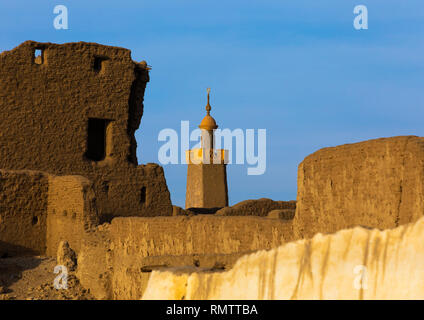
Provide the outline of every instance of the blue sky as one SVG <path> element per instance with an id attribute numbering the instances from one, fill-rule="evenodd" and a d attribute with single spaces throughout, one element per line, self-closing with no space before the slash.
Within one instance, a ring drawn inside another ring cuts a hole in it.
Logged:
<path id="1" fill-rule="evenodd" d="M 228 177 L 230 205 L 246 199 L 266 197 L 278 200 L 296 199 L 297 165 L 309 154 L 323 147 L 332 146 L 375 138 L 402 135 L 424 135 L 422 120 L 424 116 L 424 38 L 424 2 L 420 0 L 353 0 L 210 1 L 158 0 L 119 1 L 4 0 L 0 4 L 0 51 L 9 50 L 26 40 L 61 42 L 87 41 L 130 48 L 135 61 L 145 60 L 152 66 L 151 79 L 146 91 L 144 116 L 137 134 L 139 163 L 158 162 L 157 153 L 162 143 L 156 138 L 162 128 L 173 128 L 179 132 L 180 120 L 190 120 L 191 130 L 197 127 L 204 115 L 206 86 L 212 88 L 212 113 L 221 128 L 267 129 L 267 172 L 260 176 L 247 176 L 246 165 L 228 165 Z M 186 165 L 166 165 L 165 172 L 172 199 L 175 204 L 184 206 L 186 177 Z M 69 30 L 57 30 L 53 28 L 53 7 L 60 4 L 67 5 L 69 12 Z M 360 4 L 367 5 L 369 13 L 369 29 L 358 31 L 353 28 L 353 8 Z"/>

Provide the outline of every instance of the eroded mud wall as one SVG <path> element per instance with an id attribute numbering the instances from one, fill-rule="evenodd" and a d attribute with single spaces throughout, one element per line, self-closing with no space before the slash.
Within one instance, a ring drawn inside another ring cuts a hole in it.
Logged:
<path id="1" fill-rule="evenodd" d="M 132 217 L 121 217 L 113 219 L 110 225 L 85 240 L 78 258 L 78 275 L 82 285 L 91 291 L 97 298 L 132 299 L 140 299 L 144 291 L 152 271 L 160 268 L 190 266 L 212 270 L 223 270 L 231 267 L 236 260 L 245 253 L 276 247 L 293 239 L 293 233 L 290 222 L 279 219 L 270 219 L 258 217 L 222 217 L 210 215 L 208 216 L 180 217 L 156 217 L 152 218 Z M 102 240 L 97 239 L 97 233 Z"/>
<path id="2" fill-rule="evenodd" d="M 424 139 L 419 137 L 411 136 L 386 138 L 322 149 L 305 158 L 298 168 L 298 189 L 296 215 L 294 220 L 295 228 L 299 230 L 299 237 L 310 237 L 319 232 L 327 233 L 360 225 L 382 229 L 391 228 L 414 221 L 424 215 Z"/>
<path id="3" fill-rule="evenodd" d="M 13 49 L 0 54 L 0 143 L 0 168 L 12 170 L 26 169 L 43 171 L 56 175 L 81 175 L 91 180 L 98 200 L 98 209 L 105 221 L 114 216 L 142 216 L 171 215 L 172 207 L 162 168 L 156 165 L 137 166 L 135 131 L 138 127 L 143 113 L 143 100 L 145 88 L 149 79 L 147 65 L 132 61 L 130 50 L 85 42 L 61 44 L 43 43 L 28 41 Z"/>
<path id="4" fill-rule="evenodd" d="M 0 256 L 5 255 L 12 255 L 29 253 L 34 254 L 41 254 L 45 252 L 46 248 L 46 225 L 48 201 L 48 175 L 41 172 L 25 170 L 19 171 L 14 171 L 0 170 Z"/>
<path id="5" fill-rule="evenodd" d="M 56 256 L 58 244 L 63 240 L 68 242 L 72 249 L 78 253 L 81 247 L 81 243 L 88 233 L 92 231 L 99 224 L 99 218 L 96 205 L 94 191 L 92 187 L 92 183 L 87 179 L 81 176 L 49 176 L 48 204 L 47 225 L 47 243 L 46 254 L 52 256 Z"/>
<path id="6" fill-rule="evenodd" d="M 92 184 L 89 180 L 81 176 L 62 176 L 58 177 L 37 171 L 23 170 L 14 171 L 0 170 L 0 256 L 6 255 L 11 256 L 25 254 L 46 254 L 55 257 L 58 244 L 62 240 L 67 240 L 71 245 L 73 249 L 79 252 L 80 244 L 87 235 L 94 230 L 99 221 Z"/>
<path id="7" fill-rule="evenodd" d="M 192 269 L 153 271 L 143 298 L 148 299 L 424 299 L 424 292 L 422 284 L 424 280 L 424 217 L 416 222 L 389 230 L 382 231 L 365 229 L 359 227 L 324 236 L 319 234 L 308 240 L 296 241 L 268 251 L 262 251 L 242 257 L 231 270 L 222 272 L 196 272 Z"/>

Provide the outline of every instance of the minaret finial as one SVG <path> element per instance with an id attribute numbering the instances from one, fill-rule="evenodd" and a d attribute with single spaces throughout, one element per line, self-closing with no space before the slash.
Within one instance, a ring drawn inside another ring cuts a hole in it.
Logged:
<path id="1" fill-rule="evenodd" d="M 210 93 L 211 89 L 209 88 L 207 88 L 207 103 L 206 107 L 207 115 L 210 115 L 211 108 L 210 103 Z"/>

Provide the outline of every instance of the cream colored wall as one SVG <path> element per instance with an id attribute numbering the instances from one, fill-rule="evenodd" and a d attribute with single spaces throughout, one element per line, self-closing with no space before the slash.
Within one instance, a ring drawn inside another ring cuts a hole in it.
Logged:
<path id="1" fill-rule="evenodd" d="M 188 269 L 161 271 L 153 271 L 146 290 L 143 299 L 189 299 L 424 299 L 424 241 L 424 217 L 417 222 L 402 226 L 395 229 L 382 231 L 365 229 L 358 227 L 324 236 L 319 233 L 311 239 L 293 242 L 268 251 L 262 251 L 242 257 L 231 270 L 223 272 L 205 273 Z"/>

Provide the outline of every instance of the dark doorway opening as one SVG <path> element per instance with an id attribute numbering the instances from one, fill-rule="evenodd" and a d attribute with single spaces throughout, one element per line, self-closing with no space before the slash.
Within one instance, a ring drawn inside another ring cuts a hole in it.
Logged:
<path id="1" fill-rule="evenodd" d="M 85 154 L 86 158 L 93 161 L 100 161 L 105 159 L 106 155 L 106 135 L 107 127 L 110 122 L 110 120 L 91 118 L 90 117 L 88 121 L 87 144 L 87 150 Z"/>

